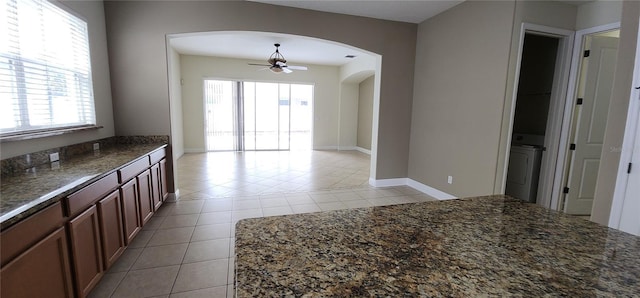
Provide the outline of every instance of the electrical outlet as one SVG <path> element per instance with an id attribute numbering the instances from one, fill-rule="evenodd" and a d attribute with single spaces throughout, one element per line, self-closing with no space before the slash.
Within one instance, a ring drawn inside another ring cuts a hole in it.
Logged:
<path id="1" fill-rule="evenodd" d="M 447 180 L 448 184 L 452 184 L 453 182 L 453 177 L 452 176 L 448 176 Z"/>
<path id="2" fill-rule="evenodd" d="M 57 152 L 53 153 L 52 153 L 48 156 L 50 156 L 50 162 L 54 162 L 59 161 L 60 157 L 59 159 L 59 153 Z"/>
<path id="3" fill-rule="evenodd" d="M 98 143 L 94 143 L 93 146 L 93 150 L 99 150 L 100 148 L 100 144 Z"/>

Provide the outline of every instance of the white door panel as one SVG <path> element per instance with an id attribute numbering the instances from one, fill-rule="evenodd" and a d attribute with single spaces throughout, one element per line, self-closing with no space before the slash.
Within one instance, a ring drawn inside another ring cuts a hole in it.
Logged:
<path id="1" fill-rule="evenodd" d="M 565 206 L 565 212 L 570 214 L 589 215 L 591 211 L 599 166 L 599 162 L 603 147 L 604 135 L 612 89 L 617 55 L 618 38 L 604 37 L 593 37 L 591 44 L 585 81 L 585 87 L 582 105 L 578 106 L 576 110 L 577 116 L 575 125 L 574 141 L 576 148 L 573 153 L 568 182 L 569 192 L 566 197 Z"/>
<path id="2" fill-rule="evenodd" d="M 638 123 L 635 129 L 635 142 L 631 162 L 633 165 L 631 172 L 628 176 L 627 185 L 623 207 L 620 222 L 619 229 L 632 234 L 640 236 L 640 123 Z M 640 98 L 638 98 L 634 100 L 640 100 Z"/>

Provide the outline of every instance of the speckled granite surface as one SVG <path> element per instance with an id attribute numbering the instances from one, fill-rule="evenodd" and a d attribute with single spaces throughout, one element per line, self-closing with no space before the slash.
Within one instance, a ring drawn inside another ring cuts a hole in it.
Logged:
<path id="1" fill-rule="evenodd" d="M 49 205 L 53 204 L 65 196 L 85 186 L 110 173 L 124 165 L 167 144 L 163 139 L 139 137 L 138 138 L 128 137 L 123 141 L 101 143 L 101 150 L 86 153 L 78 152 L 77 148 L 68 150 L 74 151 L 75 155 L 65 154 L 63 159 L 55 163 L 47 163 L 20 170 L 14 168 L 10 171 L 5 169 L 0 177 L 0 227 L 3 229 Z M 18 162 L 11 161 L 11 166 L 16 167 L 23 165 Z M 32 155 L 43 155 L 39 153 Z M 5 165 L 10 164 L 6 161 Z"/>
<path id="2" fill-rule="evenodd" d="M 640 238 L 581 219 L 547 210 L 538 206 L 501 196 L 493 196 L 441 201 L 241 220 L 236 227 L 236 297 L 506 297 L 640 297 Z"/>

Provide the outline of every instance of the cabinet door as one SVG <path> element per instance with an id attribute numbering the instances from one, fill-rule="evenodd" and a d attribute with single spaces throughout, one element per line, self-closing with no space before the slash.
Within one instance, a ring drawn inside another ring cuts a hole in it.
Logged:
<path id="1" fill-rule="evenodd" d="M 66 236 L 64 226 L 55 231 L 7 264 L 0 270 L 0 297 L 6 298 L 21 297 L 74 297 Z"/>
<path id="2" fill-rule="evenodd" d="M 138 205 L 138 187 L 136 179 L 132 179 L 121 187 L 120 192 L 122 201 L 123 225 L 125 237 L 125 243 L 128 245 L 141 229 L 141 224 Z"/>
<path id="3" fill-rule="evenodd" d="M 160 186 L 161 186 L 160 190 L 160 194 L 162 198 L 162 202 L 163 201 L 168 197 L 167 178 L 167 174 L 166 159 L 162 159 L 159 163 L 160 179 Z"/>
<path id="4" fill-rule="evenodd" d="M 124 236 L 121 198 L 118 191 L 114 191 L 103 199 L 97 203 L 98 213 L 100 221 L 100 228 L 103 252 L 104 268 L 106 270 L 110 268 L 111 266 L 123 252 L 125 247 Z"/>
<path id="5" fill-rule="evenodd" d="M 154 209 L 154 211 L 157 211 L 160 206 L 162 205 L 163 201 L 163 199 L 161 193 L 162 189 L 161 178 L 160 168 L 159 164 L 154 164 L 151 168 L 152 195 L 153 199 Z"/>
<path id="6" fill-rule="evenodd" d="M 73 219 L 69 223 L 69 229 L 72 257 L 74 265 L 75 278 L 76 282 L 76 293 L 78 297 L 86 297 L 103 275 L 103 267 L 101 242 L 98 213 L 95 205 Z"/>
<path id="7" fill-rule="evenodd" d="M 151 171 L 152 170 L 148 169 L 137 176 L 137 179 L 139 191 L 140 217 L 142 220 L 142 225 L 146 224 L 147 221 L 152 217 L 154 208 L 153 192 L 152 187 L 153 184 L 151 178 Z"/>

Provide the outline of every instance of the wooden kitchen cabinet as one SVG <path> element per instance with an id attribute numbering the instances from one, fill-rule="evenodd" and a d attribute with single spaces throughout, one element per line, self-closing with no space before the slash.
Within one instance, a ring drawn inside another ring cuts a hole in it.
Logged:
<path id="1" fill-rule="evenodd" d="M 70 221 L 68 225 L 73 263 L 76 291 L 77 297 L 86 297 L 96 284 L 97 284 L 104 273 L 103 264 L 103 259 L 98 212 L 97 207 L 94 205 Z"/>
<path id="2" fill-rule="evenodd" d="M 102 176 L 90 184 L 81 188 L 69 195 L 1 231 L 0 236 L 0 297 L 86 297 L 97 284 L 105 273 L 117 260 L 168 195 L 166 181 L 166 148 L 160 148 Z"/>
<path id="3" fill-rule="evenodd" d="M 132 179 L 120 188 L 120 193 L 122 201 L 123 227 L 126 245 L 130 244 L 141 229 L 141 223 L 139 210 L 138 187 L 136 179 Z"/>
<path id="4" fill-rule="evenodd" d="M 162 193 L 162 186 L 161 179 L 160 164 L 154 164 L 151 168 L 152 195 L 154 211 L 157 211 L 162 204 L 164 200 Z"/>
<path id="5" fill-rule="evenodd" d="M 166 159 L 163 159 L 158 162 L 160 175 L 159 174 L 161 188 L 160 189 L 160 194 L 162 198 L 162 201 L 165 201 L 169 195 L 167 185 L 167 172 Z"/>
<path id="6" fill-rule="evenodd" d="M 104 271 L 108 270 L 124 251 L 125 247 L 125 237 L 123 227 L 122 204 L 119 191 L 116 190 L 101 200 L 97 204 L 98 212 L 100 223 L 100 231 L 103 251 Z"/>
<path id="7" fill-rule="evenodd" d="M 61 227 L 56 230 L 45 238 L 32 246 L 7 264 L 3 266 L 0 272 L 0 296 L 4 298 L 41 297 L 74 297 L 72 282 L 71 270 L 70 266 L 65 228 Z"/>
<path id="8" fill-rule="evenodd" d="M 154 189 L 153 192 L 158 194 L 154 199 L 155 208 L 157 209 L 164 202 L 168 196 L 167 185 L 167 167 L 166 160 L 167 152 L 166 148 L 162 148 L 153 152 L 149 155 L 152 166 L 151 168 L 152 172 L 152 180 Z"/>
<path id="9" fill-rule="evenodd" d="M 142 227 L 152 217 L 154 209 L 153 186 L 151 171 L 151 169 L 147 169 L 136 177 L 138 185 L 138 193 L 140 217 Z"/>

